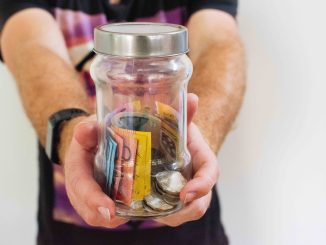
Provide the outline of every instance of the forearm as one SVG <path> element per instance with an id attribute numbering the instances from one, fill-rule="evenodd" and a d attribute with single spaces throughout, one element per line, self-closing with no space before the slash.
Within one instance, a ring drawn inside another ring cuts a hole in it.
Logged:
<path id="1" fill-rule="evenodd" d="M 213 150 L 217 151 L 220 147 L 233 122 L 240 107 L 243 95 L 244 87 L 244 75 L 243 54 L 241 45 L 236 43 L 231 44 L 217 45 L 211 47 L 201 54 L 194 68 L 194 73 L 189 86 L 189 91 L 198 95 L 200 99 L 197 113 L 194 119 L 204 135 Z"/>
<path id="2" fill-rule="evenodd" d="M 16 80 L 17 85 L 25 110 L 33 125 L 37 133 L 40 142 L 44 145 L 46 137 L 48 117 L 55 112 L 65 108 L 80 108 L 85 110 L 89 110 L 87 101 L 87 97 L 84 91 L 72 64 L 70 62 L 64 42 L 60 32 L 52 17 L 44 11 L 36 9 L 31 9 L 22 12 L 11 18 L 6 24 L 3 31 L 1 39 L 1 46 L 5 62 Z M 17 26 L 24 26 L 16 31 Z M 42 19 L 42 24 L 39 23 Z"/>
<path id="3" fill-rule="evenodd" d="M 189 85 L 189 91 L 199 95 L 199 108 L 194 120 L 198 125 L 209 144 L 214 151 L 218 151 L 238 112 L 242 101 L 245 85 L 245 72 L 244 51 L 238 34 L 231 29 L 235 27 L 226 28 L 228 25 L 225 27 L 217 29 L 216 33 L 210 33 L 206 36 L 202 35 L 200 40 L 195 37 L 191 37 L 192 44 L 200 46 L 199 51 L 190 53 L 190 57 L 193 61 L 194 65 L 194 72 Z M 197 46 L 192 46 L 193 51 Z M 190 27 L 196 28 L 196 24 Z"/>

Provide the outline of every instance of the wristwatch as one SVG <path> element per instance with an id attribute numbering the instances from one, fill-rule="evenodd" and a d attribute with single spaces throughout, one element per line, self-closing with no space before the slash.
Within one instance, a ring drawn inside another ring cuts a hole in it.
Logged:
<path id="1" fill-rule="evenodd" d="M 67 109 L 64 109 L 57 112 L 51 115 L 48 121 L 48 125 L 46 141 L 46 153 L 48 157 L 53 163 L 57 163 L 58 164 L 60 163 L 57 148 L 60 141 L 60 132 L 62 127 L 62 123 L 66 121 L 68 121 L 76 117 L 81 116 L 88 116 L 89 114 L 83 110 L 75 108 L 71 108 Z"/>

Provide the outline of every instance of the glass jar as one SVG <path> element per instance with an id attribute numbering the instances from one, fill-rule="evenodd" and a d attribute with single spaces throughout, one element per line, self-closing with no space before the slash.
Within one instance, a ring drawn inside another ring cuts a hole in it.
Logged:
<path id="1" fill-rule="evenodd" d="M 105 193 L 115 202 L 117 215 L 132 219 L 153 218 L 167 215 L 182 209 L 182 203 L 179 198 L 181 189 L 191 177 L 192 170 L 187 145 L 187 85 L 192 73 L 192 63 L 186 54 L 188 50 L 188 37 L 186 28 L 178 25 L 155 23 L 119 23 L 99 26 L 95 30 L 94 49 L 97 55 L 91 66 L 91 74 L 96 86 L 97 116 L 100 129 L 99 146 L 95 161 L 95 177 Z"/>

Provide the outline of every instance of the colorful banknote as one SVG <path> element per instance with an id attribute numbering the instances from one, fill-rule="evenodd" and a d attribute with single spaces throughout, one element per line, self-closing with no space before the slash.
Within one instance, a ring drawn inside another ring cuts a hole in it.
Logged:
<path id="1" fill-rule="evenodd" d="M 134 170 L 132 190 L 132 200 L 136 201 L 143 200 L 145 195 L 149 194 L 151 190 L 151 132 L 146 132 L 136 131 L 119 128 L 112 128 L 118 135 L 123 135 L 137 141 L 135 162 L 134 166 Z M 122 188 L 130 188 L 130 186 L 126 186 Z"/>
<path id="2" fill-rule="evenodd" d="M 111 112 L 106 115 L 104 119 L 104 122 L 106 126 L 110 126 L 112 118 L 117 114 L 118 114 L 122 112 L 137 112 L 141 110 L 141 103 L 139 100 L 128 103 L 127 103 L 117 108 Z"/>
<path id="3" fill-rule="evenodd" d="M 162 121 L 161 128 L 161 141 L 160 139 L 161 148 L 165 154 L 165 156 L 167 159 L 167 160 L 171 162 L 176 161 L 178 149 L 178 142 L 179 144 L 178 135 L 178 130 L 170 126 L 170 124 L 163 122 Z"/>
<path id="4" fill-rule="evenodd" d="M 175 127 L 177 128 L 178 126 L 178 120 L 179 114 L 177 110 L 176 110 L 172 107 L 166 104 L 157 101 L 155 102 L 156 106 L 156 111 L 159 117 L 163 120 Z"/>
<path id="5" fill-rule="evenodd" d="M 161 122 L 160 118 L 156 117 L 145 112 L 120 112 L 122 113 L 117 113 L 112 119 L 111 123 L 113 127 L 115 127 L 132 130 L 134 131 L 151 132 L 151 143 L 152 141 L 151 147 L 155 149 L 159 149 L 160 145 L 160 138 Z"/>
<path id="6" fill-rule="evenodd" d="M 116 196 L 116 200 L 121 202 L 128 206 L 130 206 L 132 202 L 132 198 L 134 178 L 134 168 L 137 150 L 137 138 L 136 140 L 132 131 L 122 129 L 118 128 L 112 128 L 115 134 L 123 139 L 123 143 L 121 161 L 121 177 Z"/>
<path id="7" fill-rule="evenodd" d="M 122 164 L 123 144 L 123 138 L 116 134 L 110 127 L 107 128 L 108 132 L 117 144 L 117 149 L 115 162 L 114 171 L 113 176 L 114 174 L 114 183 L 112 188 L 111 195 L 112 199 L 115 200 L 117 195 L 122 174 Z"/>
<path id="8" fill-rule="evenodd" d="M 168 162 L 175 162 L 177 157 L 179 145 L 179 124 L 178 126 L 179 120 L 179 112 L 169 105 L 157 101 L 155 102 L 156 106 L 157 116 L 161 119 L 160 140 L 160 147 L 165 154 L 166 158 L 167 158 Z"/>
<path id="9" fill-rule="evenodd" d="M 108 194 L 111 195 L 112 184 L 113 182 L 113 172 L 115 163 L 115 159 L 117 144 L 112 138 L 112 137 L 109 133 L 107 138 L 106 157 L 106 189 Z"/>

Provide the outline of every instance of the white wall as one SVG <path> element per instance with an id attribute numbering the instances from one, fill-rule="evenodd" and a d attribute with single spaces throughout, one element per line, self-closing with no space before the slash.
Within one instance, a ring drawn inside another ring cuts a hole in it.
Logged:
<path id="1" fill-rule="evenodd" d="M 239 245 L 281 245 L 326 244 L 326 132 L 326 76 L 325 72 L 326 40 L 325 29 L 321 26 L 326 22 L 324 1 L 277 1 L 240 0 L 241 4 L 239 20 L 240 28 L 248 54 L 248 87 L 243 107 L 234 129 L 227 139 L 219 157 L 222 167 L 222 175 L 220 181 L 220 190 L 223 207 L 223 217 L 227 230 L 231 237 L 232 244 Z"/>
<path id="2" fill-rule="evenodd" d="M 322 24 L 326 23 L 324 12 L 326 5 L 321 0 L 301 1 L 295 0 L 280 1 L 240 0 L 241 4 L 239 19 L 240 29 L 247 49 L 248 69 L 248 87 L 243 107 L 234 129 L 229 135 L 219 157 L 222 169 L 219 186 L 223 207 L 223 219 L 231 239 L 231 245 L 275 245 L 326 244 L 326 157 L 324 153 L 326 149 L 326 96 L 325 53 L 326 37 Z M 33 131 L 23 112 L 12 80 L 4 68 L 0 65 L 0 151 L 1 155 L 0 188 L 0 244 L 33 244 L 36 230 L 37 170 L 36 157 L 36 144 Z"/>
<path id="3" fill-rule="evenodd" d="M 23 244 L 30 245 L 35 244 L 36 228 L 37 192 L 37 183 L 38 179 L 37 166 L 36 142 L 33 130 L 23 111 L 16 89 L 14 81 L 4 66 L 0 64 L 0 167 L 0 245 L 16 245 Z"/>

